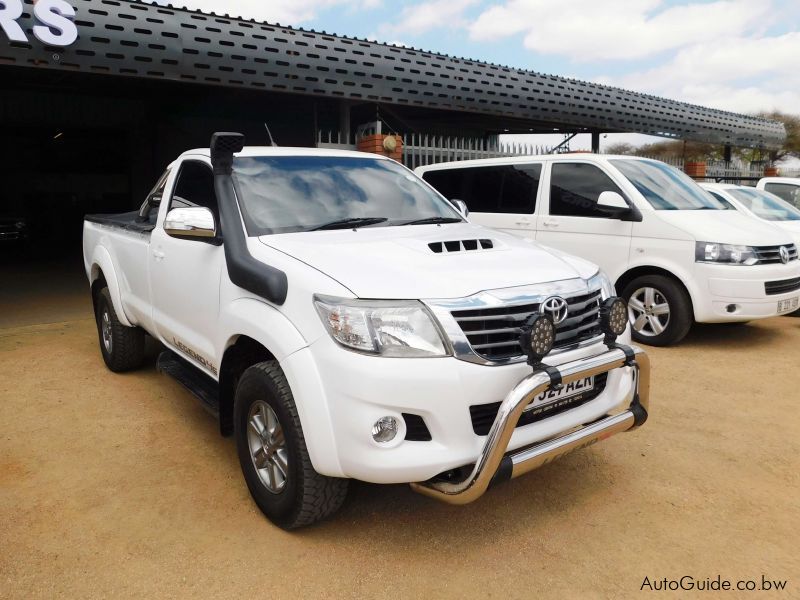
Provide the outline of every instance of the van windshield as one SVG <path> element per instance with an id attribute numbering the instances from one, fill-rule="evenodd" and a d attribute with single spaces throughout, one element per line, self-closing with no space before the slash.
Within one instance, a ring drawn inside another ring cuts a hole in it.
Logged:
<path id="1" fill-rule="evenodd" d="M 748 209 L 761 218 L 770 221 L 800 221 L 800 210 L 773 194 L 762 190 L 746 188 L 732 188 L 727 190 L 732 196 L 738 200 Z"/>
<path id="2" fill-rule="evenodd" d="M 413 174 L 394 161 L 367 157 L 332 156 L 267 156 L 235 158 L 233 166 L 245 222 L 249 235 L 263 235 L 328 228 L 364 226 L 375 227 L 412 224 L 419 222 L 458 222 L 463 220 L 452 205 Z"/>
<path id="3" fill-rule="evenodd" d="M 657 161 L 647 160 L 629 160 L 611 159 L 611 163 L 632 183 L 654 209 L 659 210 L 727 210 L 728 208 L 700 187 L 690 178 L 678 169 Z"/>

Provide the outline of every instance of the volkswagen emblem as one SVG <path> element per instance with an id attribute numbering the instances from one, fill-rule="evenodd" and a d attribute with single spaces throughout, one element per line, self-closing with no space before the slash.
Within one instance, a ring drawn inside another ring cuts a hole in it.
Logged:
<path id="1" fill-rule="evenodd" d="M 542 302 L 539 308 L 539 313 L 548 315 L 552 317 L 554 323 L 557 325 L 561 323 L 567 318 L 568 310 L 568 304 L 563 298 L 556 296 L 551 296 Z"/>
<path id="2" fill-rule="evenodd" d="M 781 246 L 779 250 L 780 258 L 782 263 L 785 264 L 789 262 L 790 258 L 789 249 L 785 246 Z"/>

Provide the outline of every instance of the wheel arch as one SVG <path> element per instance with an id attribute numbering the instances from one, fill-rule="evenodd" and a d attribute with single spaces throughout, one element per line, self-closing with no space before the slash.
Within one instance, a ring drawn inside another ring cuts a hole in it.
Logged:
<path id="1" fill-rule="evenodd" d="M 671 271 L 662 267 L 651 265 L 640 265 L 630 269 L 621 275 L 614 284 L 618 294 L 622 294 L 624 288 L 637 278 L 642 276 L 653 275 L 659 275 L 668 278 L 674 282 L 685 292 L 689 302 L 691 316 L 694 321 L 694 299 L 691 291 L 681 278 Z"/>
<path id="2" fill-rule="evenodd" d="M 125 312 L 121 297 L 120 289 L 111 256 L 105 248 L 97 246 L 94 251 L 91 262 L 89 273 L 91 285 L 91 291 L 94 303 L 96 298 L 96 294 L 102 287 L 97 289 L 98 282 L 102 277 L 102 281 L 108 287 L 117 317 L 122 324 L 129 327 L 135 326 L 128 318 Z"/>
<path id="3" fill-rule="evenodd" d="M 219 370 L 219 418 L 220 432 L 224 437 L 233 434 L 233 410 L 235 389 L 240 377 L 246 369 L 255 364 L 275 359 L 275 355 L 263 344 L 255 339 L 246 335 L 236 335 L 231 338 L 222 358 Z"/>

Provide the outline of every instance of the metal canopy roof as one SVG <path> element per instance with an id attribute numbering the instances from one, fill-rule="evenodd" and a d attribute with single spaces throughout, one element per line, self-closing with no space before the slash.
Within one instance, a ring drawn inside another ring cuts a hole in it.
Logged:
<path id="1" fill-rule="evenodd" d="M 76 10 L 77 42 L 65 48 L 44 45 L 33 37 L 32 0 L 25 0 L 25 11 L 18 22 L 29 36 L 29 43 L 0 42 L 0 64 L 248 88 L 461 113 L 467 120 L 483 115 L 495 125 L 502 118 L 516 131 L 557 129 L 566 131 L 632 132 L 745 147 L 778 148 L 785 139 L 785 129 L 780 123 L 582 81 L 336 35 L 127 0 L 70 0 Z"/>

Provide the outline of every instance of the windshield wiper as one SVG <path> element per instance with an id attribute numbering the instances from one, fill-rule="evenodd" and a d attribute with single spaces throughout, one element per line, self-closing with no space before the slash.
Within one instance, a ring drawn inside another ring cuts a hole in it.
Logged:
<path id="1" fill-rule="evenodd" d="M 313 231 L 331 229 L 339 229 L 356 228 L 381 223 L 389 219 L 385 217 L 361 217 L 357 218 L 348 218 L 336 220 L 307 230 L 308 231 Z"/>
<path id="2" fill-rule="evenodd" d="M 404 226 L 406 225 L 431 224 L 435 224 L 452 223 L 463 222 L 461 218 L 449 217 L 434 216 L 434 217 L 423 218 L 409 221 L 399 224 Z"/>

